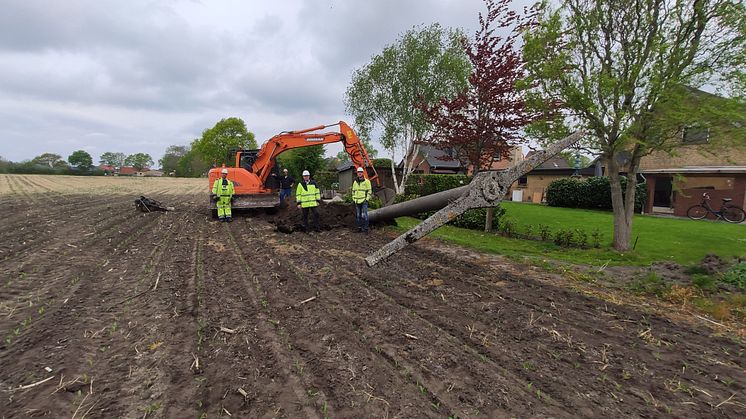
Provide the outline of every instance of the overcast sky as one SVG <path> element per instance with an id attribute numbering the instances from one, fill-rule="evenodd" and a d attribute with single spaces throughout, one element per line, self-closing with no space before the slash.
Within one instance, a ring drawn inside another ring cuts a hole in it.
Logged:
<path id="1" fill-rule="evenodd" d="M 187 144 L 223 117 L 242 117 L 260 144 L 277 132 L 353 119 L 344 113 L 344 94 L 353 70 L 366 64 L 370 58 L 412 26 L 437 22 L 444 26 L 462 28 L 471 36 L 478 25 L 478 13 L 485 9 L 481 0 L 348 0 L 201 1 L 1 0 L 0 27 L 0 156 L 13 161 L 28 159 L 47 151 L 67 157 L 75 150 L 86 150 L 97 160 L 104 151 L 147 152 L 157 161 L 170 144 Z"/>

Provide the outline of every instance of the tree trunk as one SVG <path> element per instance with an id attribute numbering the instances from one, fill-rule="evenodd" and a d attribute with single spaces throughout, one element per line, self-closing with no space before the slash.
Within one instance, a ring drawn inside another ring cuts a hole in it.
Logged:
<path id="1" fill-rule="evenodd" d="M 395 192 L 397 195 L 402 193 L 404 191 L 400 191 L 399 185 L 397 179 L 395 161 L 395 155 L 392 151 L 391 158 L 391 163 L 392 177 L 395 190 Z"/>
<path id="2" fill-rule="evenodd" d="M 494 213 L 495 207 L 488 207 L 486 212 L 485 225 L 485 232 L 491 232 L 492 230 L 492 225 L 494 217 Z"/>
<path id="3" fill-rule="evenodd" d="M 618 251 L 625 251 L 629 250 L 632 219 L 625 207 L 625 201 L 622 190 L 621 183 L 621 177 L 619 174 L 619 167 L 615 159 L 615 154 L 607 157 L 607 165 L 610 184 L 613 215 L 613 247 Z"/>

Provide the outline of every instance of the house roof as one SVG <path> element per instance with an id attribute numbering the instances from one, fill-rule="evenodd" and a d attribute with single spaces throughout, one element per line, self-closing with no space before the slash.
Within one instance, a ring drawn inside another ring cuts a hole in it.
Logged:
<path id="1" fill-rule="evenodd" d="M 421 145 L 419 151 L 422 156 L 426 156 L 426 160 L 431 167 L 448 168 L 460 168 L 462 166 L 459 160 L 453 158 L 448 152 L 434 147 L 433 146 Z"/>
<path id="2" fill-rule="evenodd" d="M 137 173 L 137 169 L 136 169 L 133 167 L 121 167 L 119 171 L 120 174 L 133 174 Z"/>
<path id="3" fill-rule="evenodd" d="M 353 168 L 354 164 L 350 161 L 348 161 L 341 164 L 341 165 L 336 168 L 337 172 L 340 172 L 348 170 Z"/>
<path id="4" fill-rule="evenodd" d="M 746 173 L 746 166 L 685 166 L 677 168 L 656 169 L 644 170 L 640 172 L 645 174 L 666 173 L 680 173 L 697 174 L 695 173 L 708 174 L 716 173 L 729 174 Z"/>

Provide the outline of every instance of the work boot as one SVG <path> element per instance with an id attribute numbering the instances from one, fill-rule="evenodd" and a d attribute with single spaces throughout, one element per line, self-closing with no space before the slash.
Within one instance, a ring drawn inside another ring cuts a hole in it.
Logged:
<path id="1" fill-rule="evenodd" d="M 219 218 L 219 222 L 225 222 L 225 218 L 224 217 L 220 217 L 222 218 Z"/>
<path id="2" fill-rule="evenodd" d="M 230 223 L 231 221 L 232 223 L 232 217 L 228 217 L 227 216 L 226 221 Z"/>

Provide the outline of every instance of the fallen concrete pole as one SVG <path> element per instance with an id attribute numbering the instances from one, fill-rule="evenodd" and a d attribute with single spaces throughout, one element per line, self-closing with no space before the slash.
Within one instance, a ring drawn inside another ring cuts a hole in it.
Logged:
<path id="1" fill-rule="evenodd" d="M 435 210 L 440 210 L 421 223 L 382 247 L 365 259 L 368 266 L 372 266 L 418 240 L 443 225 L 459 216 L 469 209 L 495 206 L 500 203 L 511 185 L 521 177 L 582 138 L 583 132 L 575 132 L 569 136 L 552 144 L 544 150 L 538 152 L 517 165 L 501 172 L 489 171 L 478 173 L 468 185 L 393 205 L 370 212 L 369 217 L 370 221 L 378 221 Z"/>

